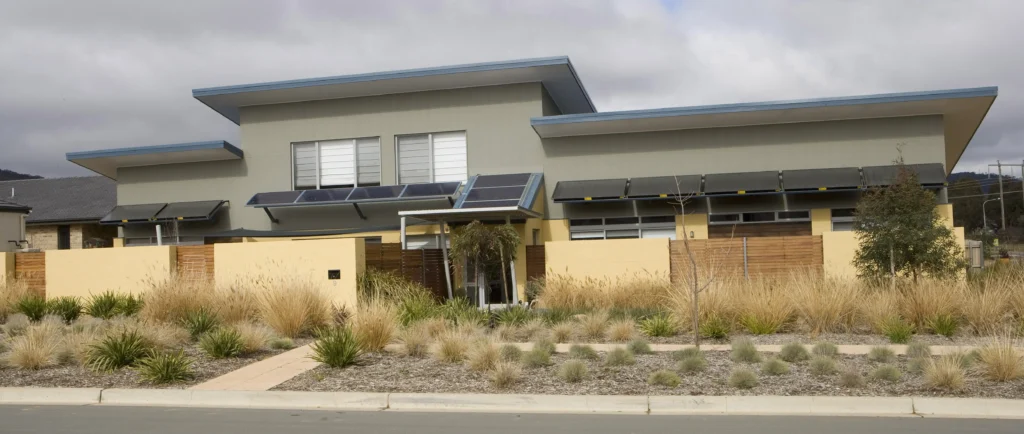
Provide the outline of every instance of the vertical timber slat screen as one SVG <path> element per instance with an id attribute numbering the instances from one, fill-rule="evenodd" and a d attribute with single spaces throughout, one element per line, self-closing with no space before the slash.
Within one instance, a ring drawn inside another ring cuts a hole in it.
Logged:
<path id="1" fill-rule="evenodd" d="M 444 273 L 444 258 L 442 249 L 401 250 L 401 243 L 367 243 L 365 253 L 365 263 L 367 267 L 372 267 L 384 271 L 396 273 L 413 282 L 419 283 L 430 290 L 439 300 L 447 297 L 447 284 Z M 458 283 L 452 278 L 453 289 Z"/>
<path id="2" fill-rule="evenodd" d="M 176 246 L 176 262 L 177 272 L 182 275 L 189 276 L 202 276 L 206 279 L 212 281 L 214 278 L 214 244 L 207 245 L 181 246 Z"/>
<path id="3" fill-rule="evenodd" d="M 45 297 L 46 284 L 45 273 L 45 252 L 36 252 L 34 253 L 15 253 L 15 279 L 23 282 L 27 285 L 29 290 L 33 291 L 40 295 Z"/>
<path id="4" fill-rule="evenodd" d="M 543 245 L 536 245 L 534 246 L 526 246 L 526 259 L 527 281 L 543 278 L 546 273 L 546 262 L 545 249 Z"/>
<path id="5" fill-rule="evenodd" d="M 767 276 L 783 276 L 792 272 L 805 271 L 822 272 L 823 265 L 822 236 L 779 236 L 777 237 L 751 237 L 746 239 L 746 250 L 747 272 L 750 277 Z M 702 273 L 712 269 L 720 277 L 744 277 L 744 255 L 743 238 L 720 239 L 690 240 L 690 246 L 699 269 Z M 675 240 L 670 243 L 672 282 L 680 282 L 692 271 L 683 240 Z"/>

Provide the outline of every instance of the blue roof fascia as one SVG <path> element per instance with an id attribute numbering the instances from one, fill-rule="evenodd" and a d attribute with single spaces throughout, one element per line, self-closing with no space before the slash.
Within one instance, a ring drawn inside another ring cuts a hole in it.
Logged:
<path id="1" fill-rule="evenodd" d="M 210 141 L 160 145 L 120 148 L 90 151 L 70 152 L 66 154 L 66 160 L 71 161 L 86 159 L 103 158 L 142 155 L 175 152 L 181 152 L 201 150 L 224 149 L 240 158 L 244 158 L 244 152 L 239 148 L 226 141 L 219 140 L 217 141 Z"/>
<path id="2" fill-rule="evenodd" d="M 973 88 L 855 96 L 776 101 L 681 107 L 561 115 L 531 118 L 531 126 L 607 121 L 642 119 L 666 117 L 721 114 L 793 109 L 891 103 L 909 102 L 957 98 L 996 97 L 998 93 L 998 86 Z"/>

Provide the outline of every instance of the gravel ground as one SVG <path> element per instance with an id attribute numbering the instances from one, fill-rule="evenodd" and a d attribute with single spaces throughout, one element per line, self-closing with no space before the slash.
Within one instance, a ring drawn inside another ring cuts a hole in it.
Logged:
<path id="1" fill-rule="evenodd" d="M 268 350 L 238 358 L 216 359 L 210 358 L 196 346 L 192 345 L 184 348 L 185 353 L 194 360 L 193 370 L 196 378 L 188 382 L 159 385 L 154 385 L 142 381 L 133 369 L 121 369 L 112 373 L 99 373 L 80 366 L 62 366 L 37 370 L 21 370 L 0 364 L 0 387 L 88 387 L 111 388 L 185 388 L 212 379 L 250 364 L 284 352 L 280 350 Z M 300 339 L 295 341 L 297 347 L 309 343 L 309 339 Z"/>
<path id="2" fill-rule="evenodd" d="M 738 365 L 744 365 L 759 373 L 759 364 L 738 364 L 730 361 L 726 352 L 707 352 L 708 369 L 702 373 L 682 376 L 682 384 L 675 388 L 647 386 L 648 374 L 660 369 L 672 369 L 675 365 L 668 354 L 638 355 L 636 365 L 616 368 L 603 367 L 599 361 L 588 361 L 589 377 L 576 385 L 565 383 L 556 376 L 559 365 L 568 359 L 564 353 L 552 357 L 552 365 L 544 368 L 523 370 L 523 376 L 519 384 L 509 389 L 497 389 L 490 385 L 486 374 L 473 372 L 460 364 L 446 364 L 427 358 L 421 359 L 392 354 L 372 354 L 366 356 L 362 365 L 341 369 L 333 369 L 322 366 L 298 376 L 274 388 L 283 390 L 437 393 L 499 393 L 573 395 L 841 395 L 852 396 L 950 396 L 1024 399 L 1024 379 L 1003 383 L 992 382 L 981 378 L 977 373 L 969 374 L 965 391 L 954 394 L 927 388 L 919 376 L 906 373 L 906 358 L 900 357 L 897 363 L 904 376 L 894 383 L 870 381 L 862 388 L 846 388 L 839 385 L 839 376 L 815 377 L 810 374 L 806 362 L 792 365 L 790 374 L 772 377 L 758 373 L 760 384 L 752 389 L 742 390 L 728 386 L 727 379 L 732 369 Z M 839 356 L 838 363 L 839 369 L 855 369 L 865 376 L 878 365 L 861 356 Z"/>

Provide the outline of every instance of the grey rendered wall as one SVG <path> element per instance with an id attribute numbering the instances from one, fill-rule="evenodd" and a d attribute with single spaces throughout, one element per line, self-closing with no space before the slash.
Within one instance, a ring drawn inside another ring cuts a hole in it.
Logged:
<path id="1" fill-rule="evenodd" d="M 543 140 L 546 191 L 553 192 L 557 181 L 651 176 L 740 172 L 750 171 L 863 166 L 891 164 L 901 153 L 907 164 L 945 162 L 943 124 L 941 116 L 875 119 L 743 127 L 555 138 Z M 552 203 L 547 197 L 548 218 L 565 218 L 563 206 Z"/>
<path id="2" fill-rule="evenodd" d="M 272 229 L 272 225 L 262 210 L 243 206 L 254 193 L 291 190 L 291 142 L 368 137 L 381 137 L 382 185 L 396 184 L 395 135 L 465 130 L 467 134 L 469 174 L 532 172 L 542 172 L 544 157 L 539 138 L 530 126 L 529 119 L 542 115 L 542 86 L 538 83 L 405 94 L 249 107 L 241 109 L 241 145 L 246 155 L 242 161 L 200 163 L 124 169 L 119 171 L 118 204 L 126 204 L 215 199 L 231 200 L 228 212 L 222 212 L 218 228 Z M 339 229 L 399 224 L 395 205 L 367 205 L 362 209 L 370 218 L 362 221 L 350 206 L 315 209 L 274 209 L 274 213 L 282 222 L 273 229 Z M 194 227 L 192 232 L 211 232 L 206 228 Z M 146 237 L 152 229 L 144 228 Z M 190 229 L 183 229 L 182 234 L 189 234 Z"/>
<path id="3" fill-rule="evenodd" d="M 0 212 L 0 252 L 9 252 L 14 251 L 15 247 L 13 243 L 7 242 L 10 240 L 19 241 L 22 239 L 21 228 L 21 217 L 23 214 L 19 212 Z"/>

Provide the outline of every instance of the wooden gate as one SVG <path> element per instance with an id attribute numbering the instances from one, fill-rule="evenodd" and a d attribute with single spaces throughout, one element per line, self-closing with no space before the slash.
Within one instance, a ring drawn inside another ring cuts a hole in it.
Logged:
<path id="1" fill-rule="evenodd" d="M 30 290 L 37 292 L 41 296 L 45 296 L 46 283 L 45 274 L 45 253 L 40 252 L 34 253 L 15 253 L 15 279 L 24 282 Z"/>
<path id="2" fill-rule="evenodd" d="M 819 272 L 823 270 L 822 236 L 780 236 L 778 237 L 763 237 L 693 240 L 689 242 L 700 271 L 713 270 L 716 275 L 727 277 L 760 276 L 775 276 L 788 274 L 792 272 L 809 270 Z M 673 282 L 683 278 L 681 273 L 689 271 L 691 266 L 682 240 L 670 241 L 670 265 Z"/>

